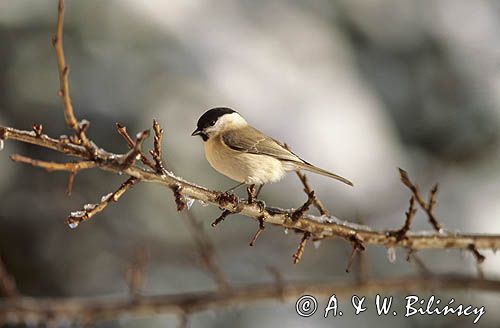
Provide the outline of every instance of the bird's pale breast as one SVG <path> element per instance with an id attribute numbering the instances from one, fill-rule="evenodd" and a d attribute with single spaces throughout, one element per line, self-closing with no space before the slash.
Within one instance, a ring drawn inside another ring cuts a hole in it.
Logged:
<path id="1" fill-rule="evenodd" d="M 205 154 L 208 161 L 214 169 L 232 179 L 239 182 L 243 182 L 249 184 L 260 184 L 278 181 L 285 175 L 285 169 L 280 160 L 266 155 L 252 154 L 234 150 L 226 146 L 222 141 L 220 137 L 213 137 L 204 143 Z"/>

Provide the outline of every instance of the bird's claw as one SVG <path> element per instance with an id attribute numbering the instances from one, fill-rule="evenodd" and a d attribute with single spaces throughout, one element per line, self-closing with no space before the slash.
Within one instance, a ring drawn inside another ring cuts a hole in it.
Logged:
<path id="1" fill-rule="evenodd" d="M 247 202 L 250 205 L 256 204 L 259 208 L 260 212 L 264 212 L 266 208 L 266 205 L 264 201 L 256 199 L 248 199 Z"/>

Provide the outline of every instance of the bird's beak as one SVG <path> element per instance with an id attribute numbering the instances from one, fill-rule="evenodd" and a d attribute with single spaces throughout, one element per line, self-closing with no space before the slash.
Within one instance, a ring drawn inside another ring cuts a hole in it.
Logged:
<path id="1" fill-rule="evenodd" d="M 192 136 L 197 136 L 202 134 L 202 131 L 197 128 L 191 135 Z"/>

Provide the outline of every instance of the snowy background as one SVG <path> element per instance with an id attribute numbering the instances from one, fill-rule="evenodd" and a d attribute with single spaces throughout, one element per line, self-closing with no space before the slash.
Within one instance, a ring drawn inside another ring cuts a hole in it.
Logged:
<path id="1" fill-rule="evenodd" d="M 409 194 L 399 181 L 397 167 L 405 168 L 425 191 L 435 182 L 440 182 L 438 218 L 450 231 L 500 233 L 500 151 L 500 1 L 337 0 L 297 1 L 202 0 L 68 1 L 65 30 L 65 50 L 71 70 L 71 89 L 77 117 L 91 120 L 89 136 L 106 149 L 123 153 L 127 148 L 113 125 L 121 121 L 132 133 L 150 127 L 152 118 L 157 118 L 166 131 L 164 144 L 167 166 L 186 179 L 214 189 L 226 190 L 235 183 L 214 171 L 205 160 L 201 141 L 190 136 L 201 113 L 214 106 L 229 106 L 239 111 L 252 125 L 288 144 L 306 160 L 354 180 L 354 189 L 321 177 L 309 176 L 317 192 L 336 216 L 380 228 L 395 228 L 402 225 Z M 37 148 L 9 141 L 0 156 L 0 254 L 25 295 L 78 296 L 127 293 L 124 272 L 136 246 L 147 244 L 151 251 L 145 293 L 167 293 L 214 289 L 214 283 L 202 268 L 185 225 L 176 211 L 171 193 L 158 186 L 141 184 L 101 214 L 72 232 L 63 222 L 68 213 L 114 190 L 124 178 L 95 170 L 78 174 L 71 198 L 65 196 L 67 176 L 12 163 L 7 155 L 19 153 L 43 159 L 62 159 Z M 67 134 L 59 98 L 56 59 L 50 43 L 56 20 L 55 0 L 0 1 L 0 125 L 29 129 L 34 121 L 42 124 L 49 135 Z M 267 269 L 272 264 L 289 280 L 332 281 L 354 278 L 344 272 L 351 245 L 339 240 L 325 240 L 317 250 L 309 244 L 300 265 L 293 265 L 291 257 L 301 237 L 274 227 L 266 229 L 253 249 L 247 245 L 256 228 L 255 222 L 236 215 L 214 229 L 208 225 L 219 213 L 218 209 L 196 205 L 191 209 L 203 222 L 216 247 L 217 259 L 233 284 L 272 281 Z M 325 320 L 319 314 L 305 321 L 294 314 L 293 304 L 270 303 L 192 316 L 192 327 L 263 327 L 277 325 L 323 327 L 354 325 L 390 326 L 469 325 L 471 319 L 404 317 L 377 318 L 372 312 L 364 316 Z M 456 251 L 421 252 L 423 259 L 436 273 L 476 273 L 473 257 Z M 297 208 L 305 199 L 299 180 L 293 175 L 264 189 L 262 197 L 269 205 Z M 396 263 L 388 264 L 385 248 L 370 247 L 367 253 L 369 271 L 374 277 L 399 276 L 417 271 L 398 250 Z M 173 315 L 103 323 L 99 327 L 161 327 L 176 324 Z M 442 297 L 456 297 L 494 309 L 499 297 L 484 293 L 466 292 Z M 489 277 L 500 274 L 500 258 L 486 251 L 485 272 Z M 495 326 L 500 314 L 489 311 L 480 324 Z M 430 229 L 425 217 L 418 215 L 413 228 Z"/>

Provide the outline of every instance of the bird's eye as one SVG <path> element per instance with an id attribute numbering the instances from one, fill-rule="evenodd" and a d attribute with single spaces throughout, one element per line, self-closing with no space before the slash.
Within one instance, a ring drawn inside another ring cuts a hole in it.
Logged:
<path id="1" fill-rule="evenodd" d="M 209 124 L 211 125 L 209 126 L 214 126 L 216 123 L 215 119 L 214 121 L 213 119 Z"/>

